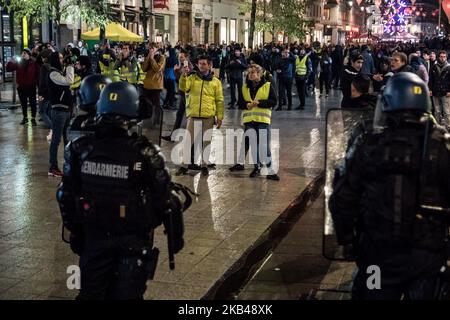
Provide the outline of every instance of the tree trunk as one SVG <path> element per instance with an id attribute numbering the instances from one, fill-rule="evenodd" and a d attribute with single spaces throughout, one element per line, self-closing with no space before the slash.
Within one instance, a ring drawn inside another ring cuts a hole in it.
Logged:
<path id="1" fill-rule="evenodd" d="M 251 14 L 249 30 L 248 43 L 248 47 L 253 50 L 253 47 L 255 27 L 256 14 L 257 4 L 256 0 L 252 0 L 251 10 Z"/>
<path id="2" fill-rule="evenodd" d="M 100 43 L 103 43 L 103 41 L 105 38 L 106 31 L 105 29 L 105 25 L 100 25 L 100 29 L 99 36 Z"/>

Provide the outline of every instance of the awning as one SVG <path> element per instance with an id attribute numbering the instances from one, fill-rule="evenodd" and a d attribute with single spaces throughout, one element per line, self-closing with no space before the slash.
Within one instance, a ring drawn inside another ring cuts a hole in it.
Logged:
<path id="1" fill-rule="evenodd" d="M 420 39 L 419 38 L 409 33 L 405 33 L 407 32 L 399 34 L 393 36 L 387 35 L 383 35 L 381 41 L 412 41 L 416 42 Z"/>
<path id="2" fill-rule="evenodd" d="M 105 34 L 105 38 L 109 40 L 115 41 L 130 42 L 144 42 L 144 38 L 128 30 L 121 25 L 116 23 L 113 23 L 106 26 Z M 99 40 L 100 34 L 100 29 L 99 27 L 81 34 L 81 40 Z"/>

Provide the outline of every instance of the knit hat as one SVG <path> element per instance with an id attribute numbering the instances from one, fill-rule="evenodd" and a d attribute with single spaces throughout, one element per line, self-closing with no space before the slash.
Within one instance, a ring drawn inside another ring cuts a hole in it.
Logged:
<path id="1" fill-rule="evenodd" d="M 21 53 L 26 52 L 31 58 L 32 55 L 31 50 L 27 48 L 24 48 L 21 52 Z"/>

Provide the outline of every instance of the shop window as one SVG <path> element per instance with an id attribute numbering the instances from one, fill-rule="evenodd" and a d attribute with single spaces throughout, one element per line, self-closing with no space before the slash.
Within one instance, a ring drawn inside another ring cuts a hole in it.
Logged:
<path id="1" fill-rule="evenodd" d="M 209 43 L 209 34 L 210 20 L 205 20 L 204 29 L 204 43 Z"/>
<path id="2" fill-rule="evenodd" d="M 249 31 L 249 21 L 245 21 L 244 24 L 245 31 L 244 32 L 244 43 L 245 47 L 249 48 L 248 47 L 248 43 Z"/>
<path id="3" fill-rule="evenodd" d="M 227 35 L 227 20 L 226 18 L 222 18 L 221 20 L 220 29 L 220 42 L 222 43 L 226 43 L 228 42 Z"/>
<path id="4" fill-rule="evenodd" d="M 230 42 L 236 42 L 236 19 L 231 19 L 230 22 Z"/>

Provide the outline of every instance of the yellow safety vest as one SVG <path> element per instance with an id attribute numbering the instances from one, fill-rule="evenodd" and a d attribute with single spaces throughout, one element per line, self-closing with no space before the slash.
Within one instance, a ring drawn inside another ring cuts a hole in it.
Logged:
<path id="1" fill-rule="evenodd" d="M 99 63 L 101 74 L 109 78 L 114 82 L 119 82 L 120 80 L 120 76 L 118 70 L 114 70 L 114 62 L 109 54 L 105 54 L 104 53 L 103 58 L 109 60 L 109 65 L 105 66 L 100 60 Z"/>
<path id="2" fill-rule="evenodd" d="M 306 54 L 302 59 L 301 61 L 299 57 L 297 57 L 296 62 L 296 74 L 300 76 L 305 76 L 307 73 L 306 60 L 307 62 L 308 57 Z"/>
<path id="3" fill-rule="evenodd" d="M 136 84 L 141 83 L 141 78 L 143 84 L 142 74 L 143 72 L 139 62 L 136 62 L 136 64 L 134 70 L 130 69 L 130 66 L 132 69 L 133 65 L 131 62 L 128 62 L 124 64 L 119 68 L 120 78 L 121 81 L 126 81 L 131 84 Z"/>
<path id="4" fill-rule="evenodd" d="M 138 62 L 139 71 L 139 75 L 138 84 L 143 85 L 144 83 L 144 79 L 145 81 L 146 75 L 147 73 L 142 70 L 142 63 Z"/>
<path id="5" fill-rule="evenodd" d="M 268 108 L 263 108 L 255 107 L 250 110 L 246 109 L 244 110 L 242 115 L 243 117 L 243 123 L 256 122 L 269 124 L 270 126 L 271 121 L 271 117 L 272 111 Z M 251 98 L 250 90 L 245 83 L 243 86 L 242 92 L 244 100 L 248 103 L 250 103 L 256 100 L 260 101 L 263 100 L 268 100 L 270 93 L 270 88 L 271 82 L 266 82 L 263 86 L 258 89 L 255 99 Z"/>
<path id="6" fill-rule="evenodd" d="M 80 87 L 81 81 L 81 77 L 79 75 L 75 75 L 73 84 L 70 87 L 71 90 L 78 90 Z"/>

